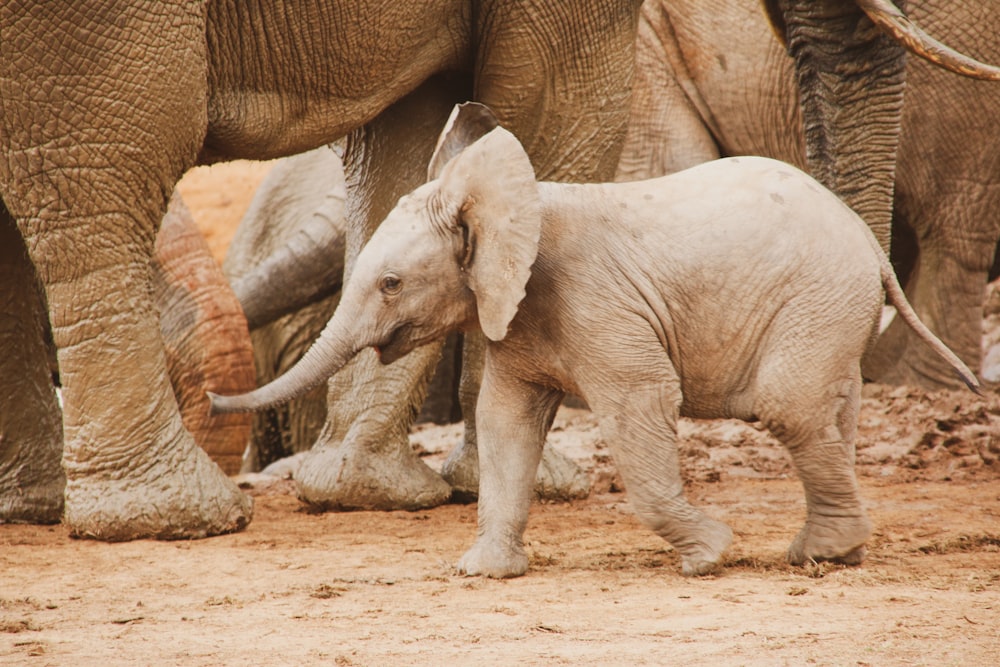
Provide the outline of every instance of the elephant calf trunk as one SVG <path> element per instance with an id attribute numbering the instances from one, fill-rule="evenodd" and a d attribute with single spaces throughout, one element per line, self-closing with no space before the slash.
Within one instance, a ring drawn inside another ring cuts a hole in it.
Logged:
<path id="1" fill-rule="evenodd" d="M 223 396 L 207 391 L 210 401 L 209 414 L 255 411 L 285 403 L 301 395 L 322 383 L 342 368 L 361 348 L 354 345 L 342 332 L 338 322 L 344 320 L 335 315 L 319 337 L 301 359 L 283 375 L 271 382 L 248 393 L 231 396 Z"/>

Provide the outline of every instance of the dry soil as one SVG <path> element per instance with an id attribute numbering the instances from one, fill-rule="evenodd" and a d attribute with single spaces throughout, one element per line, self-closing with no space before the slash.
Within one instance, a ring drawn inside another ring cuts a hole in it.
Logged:
<path id="1" fill-rule="evenodd" d="M 926 393 L 912 389 L 870 386 L 865 391 L 858 450 L 860 485 L 876 527 L 864 565 L 789 567 L 782 556 L 804 517 L 803 495 L 784 451 L 760 428 L 732 422 L 684 422 L 681 434 L 689 498 L 732 526 L 736 537 L 723 569 L 717 575 L 685 580 L 671 548 L 636 522 L 590 413 L 562 408 L 550 441 L 590 470 L 595 490 L 588 499 L 567 504 L 535 504 L 526 537 L 532 566 L 525 577 L 502 581 L 457 576 L 452 566 L 475 537 L 475 505 L 451 505 L 420 512 L 314 514 L 303 508 L 288 481 L 245 480 L 247 492 L 256 496 L 256 518 L 245 532 L 200 541 L 107 543 L 70 539 L 63 527 L 0 525 L 0 663 L 7 665 L 630 665 L 997 665 L 1000 657 L 1000 397 L 994 390 L 981 399 L 968 392 Z M 194 170 L 181 189 L 219 256 L 267 165 L 237 163 Z M 420 426 L 411 439 L 433 466 L 457 439 L 460 428 Z"/>

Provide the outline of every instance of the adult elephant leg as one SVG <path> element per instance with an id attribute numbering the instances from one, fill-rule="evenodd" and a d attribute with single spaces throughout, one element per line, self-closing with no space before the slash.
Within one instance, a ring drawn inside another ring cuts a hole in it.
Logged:
<path id="1" fill-rule="evenodd" d="M 478 42 L 475 99 L 491 107 L 503 126 L 514 133 L 530 155 L 538 179 L 577 182 L 613 180 L 623 146 L 629 113 L 639 2 L 593 0 L 568 6 L 562 3 L 531 5 L 494 0 L 480 3 L 474 28 L 478 34 L 492 36 Z M 478 491 L 478 460 L 473 419 L 482 373 L 482 336 L 466 336 L 461 390 L 462 410 L 466 420 L 465 436 L 459 448 L 451 453 L 442 470 L 460 498 L 472 498 Z M 549 446 L 544 447 L 535 489 L 541 496 L 561 499 L 584 496 L 589 492 L 589 480 L 576 464 Z M 547 39 L 539 31 L 560 35 L 560 40 Z"/>
<path id="2" fill-rule="evenodd" d="M 479 465 L 476 411 L 482 378 L 486 344 L 486 337 L 481 331 L 467 332 L 463 342 L 462 370 L 459 395 L 464 421 L 463 439 L 449 454 L 442 466 L 442 475 L 453 488 L 453 499 L 462 502 L 472 502 L 477 498 L 479 487 Z M 534 493 L 536 497 L 548 500 L 568 500 L 585 497 L 590 493 L 590 481 L 588 475 L 573 460 L 561 453 L 546 442 L 543 447 L 534 482 Z"/>
<path id="3" fill-rule="evenodd" d="M 918 257 L 906 285 L 907 296 L 921 320 L 972 369 L 981 368 L 983 297 L 998 238 L 992 196 L 987 194 L 974 203 L 963 190 L 966 186 L 959 181 L 955 194 L 935 190 L 935 200 L 914 213 L 913 225 L 917 230 Z M 867 378 L 889 384 L 905 384 L 932 389 L 955 388 L 963 385 L 952 368 L 915 336 L 900 318 L 895 318 L 865 359 L 863 369 Z"/>
<path id="4" fill-rule="evenodd" d="M 301 463 L 297 475 L 299 497 L 307 503 L 327 509 L 412 509 L 435 506 L 449 500 L 451 487 L 416 456 L 409 443 L 408 432 L 424 398 L 428 382 L 441 353 L 441 342 L 421 347 L 391 365 L 381 366 L 372 350 L 362 352 L 329 382 L 327 421 L 310 454 Z M 348 188 L 347 216 L 348 230 L 346 278 L 349 282 L 354 258 L 399 198 L 425 181 L 428 164 L 438 136 L 456 99 L 468 97 L 468 81 L 463 77 L 436 77 L 349 136 L 344 162 Z"/>
<path id="5" fill-rule="evenodd" d="M 78 3 L 62 12 L 40 3 L 11 1 L 0 4 L 0 107 L 0 187 L 45 289 L 63 389 L 64 466 L 67 478 L 64 519 L 73 535 L 119 540 L 143 537 L 190 538 L 237 530 L 249 523 L 252 503 L 197 446 L 183 426 L 167 373 L 158 317 L 151 293 L 151 258 L 156 230 L 177 177 L 194 162 L 206 125 L 203 6 L 195 3 L 158 12 L 140 3 L 108 9 L 103 3 Z"/>
<path id="6" fill-rule="evenodd" d="M 463 418 L 463 438 L 451 451 L 442 465 L 442 476 L 453 487 L 453 499 L 457 502 L 474 502 L 478 496 L 479 486 L 479 467 L 478 444 L 476 421 L 476 407 L 481 386 L 486 345 L 485 335 L 480 331 L 469 331 L 463 336 L 462 367 L 458 394 Z"/>
<path id="7" fill-rule="evenodd" d="M 251 432 L 251 414 L 209 415 L 207 391 L 226 394 L 247 392 L 256 387 L 252 346 L 246 320 L 237 300 L 179 193 L 174 193 L 157 236 L 152 264 L 154 297 L 160 317 L 161 330 L 166 350 L 169 376 L 181 411 L 182 421 L 198 443 L 226 474 L 238 474 Z"/>
<path id="8" fill-rule="evenodd" d="M 643 4 L 638 26 L 635 50 L 636 64 L 628 128 L 615 180 L 628 181 L 654 178 L 685 169 L 720 157 L 720 149 L 715 138 L 721 135 L 712 111 L 703 102 L 694 85 L 690 71 L 678 42 L 670 11 L 675 5 L 651 0 Z"/>
<path id="9" fill-rule="evenodd" d="M 883 34 L 851 0 L 766 0 L 771 17 L 781 16 L 788 50 L 794 59 L 796 75 L 801 97 L 808 167 L 812 174 L 863 217 L 887 253 L 889 249 L 896 157 L 900 129 L 905 78 L 905 51 L 894 40 Z"/>
<path id="10" fill-rule="evenodd" d="M 63 445 L 62 420 L 49 363 L 45 333 L 48 323 L 40 286 L 20 234 L 4 205 L 0 201 L 0 350 L 7 351 L 0 355 L 0 425 L 0 522 L 57 523 L 62 515 L 65 478 L 61 465 Z"/>

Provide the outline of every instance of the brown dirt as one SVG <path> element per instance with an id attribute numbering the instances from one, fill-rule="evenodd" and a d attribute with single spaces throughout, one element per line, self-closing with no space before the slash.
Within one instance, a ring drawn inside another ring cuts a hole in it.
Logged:
<path id="1" fill-rule="evenodd" d="M 224 258 L 225 251 L 258 186 L 273 165 L 273 161 L 244 161 L 243 160 L 193 168 L 176 186 L 203 233 L 215 258 L 221 263 Z"/>
<path id="2" fill-rule="evenodd" d="M 996 665 L 1000 650 L 1000 396 L 867 386 L 858 445 L 859 480 L 876 528 L 866 563 L 853 568 L 822 564 L 798 569 L 785 565 L 782 555 L 804 516 L 803 497 L 785 453 L 758 427 L 731 422 L 683 422 L 682 458 L 690 498 L 733 527 L 736 538 L 723 570 L 713 577 L 683 579 L 673 550 L 635 521 L 590 413 L 563 408 L 552 433 L 552 443 L 590 469 L 596 490 L 589 499 L 569 504 L 535 504 L 526 537 L 532 566 L 527 576 L 505 582 L 459 577 L 451 567 L 475 537 L 475 506 L 452 505 L 421 512 L 311 514 L 281 484 L 256 485 L 256 519 L 244 533 L 199 541 L 109 544 L 69 539 L 63 527 L 0 526 L 0 663 L 40 665 L 178 664 L 183 665 L 256 664 L 410 665 L 415 664 Z M 211 167 L 212 186 L 193 173 L 184 189 L 211 198 L 213 188 L 226 187 L 228 203 L 205 210 L 194 197 L 187 201 L 203 223 L 243 206 L 224 171 L 245 184 L 263 174 L 261 165 Z M 433 466 L 457 438 L 459 428 L 421 426 L 411 438 Z"/>

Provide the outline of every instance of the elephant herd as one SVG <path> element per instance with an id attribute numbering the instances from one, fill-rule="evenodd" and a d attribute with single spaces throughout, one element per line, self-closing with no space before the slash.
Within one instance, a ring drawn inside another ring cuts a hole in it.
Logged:
<path id="1" fill-rule="evenodd" d="M 961 53 L 1000 63 L 1000 24 L 991 2 L 912 6 L 909 18 L 887 0 L 770 0 L 755 2 L 636 0 L 527 3 L 510 0 L 342 3 L 338 1 L 245 4 L 236 0 L 191 0 L 156 9 L 145 3 L 66 2 L 65 12 L 27 0 L 0 5 L 0 348 L 5 387 L 0 397 L 0 521 L 63 521 L 73 535 L 109 540 L 200 537 L 239 530 L 252 520 L 252 503 L 201 448 L 212 438 L 245 443 L 250 421 L 236 414 L 204 418 L 204 390 L 239 394 L 256 381 L 268 381 L 296 363 L 329 317 L 365 243 L 400 198 L 427 180 L 429 162 L 454 104 L 472 99 L 485 104 L 519 141 L 539 181 L 598 182 L 650 179 L 727 155 L 763 155 L 807 169 L 863 217 L 893 262 L 917 315 L 971 367 L 979 366 L 981 301 L 1000 235 L 1000 172 L 991 123 L 1000 109 L 999 72 L 928 40 L 915 24 Z M 444 344 L 428 339 L 390 366 L 367 349 L 292 410 L 270 414 L 271 425 L 309 448 L 296 476 L 301 499 L 317 507 L 380 509 L 430 507 L 478 486 L 476 405 L 486 339 L 472 330 L 464 338 L 462 401 L 466 429 L 441 478 L 413 453 L 406 438 Z M 165 243 L 171 217 L 184 215 L 173 185 L 190 166 L 238 158 L 265 159 L 297 154 L 273 173 L 229 252 L 225 268 L 242 308 L 226 287 L 199 288 L 222 279 L 196 264 L 197 240 L 187 234 L 172 256 Z M 860 363 L 866 379 L 936 388 L 957 386 L 953 369 L 897 317 Z M 240 320 L 242 309 L 256 332 L 252 347 Z M 939 63 L 905 56 L 904 46 Z M 548 450 L 549 467 L 566 466 Z"/>

